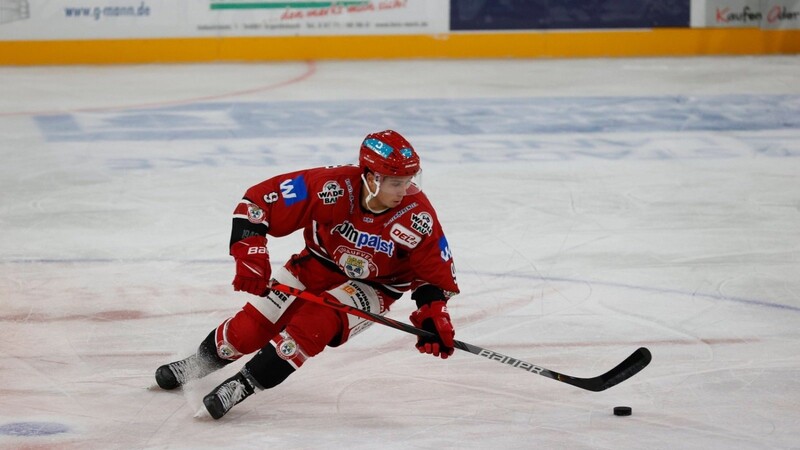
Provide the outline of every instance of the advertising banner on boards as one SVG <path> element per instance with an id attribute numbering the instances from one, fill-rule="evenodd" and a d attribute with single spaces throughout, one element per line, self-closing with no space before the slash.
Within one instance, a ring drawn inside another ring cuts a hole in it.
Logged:
<path id="1" fill-rule="evenodd" d="M 800 29 L 800 0 L 695 0 L 691 22 L 693 27 L 720 28 L 750 28 L 773 29 Z"/>
<path id="2" fill-rule="evenodd" d="M 449 0 L 359 0 L 341 1 L 205 0 L 0 0 L 0 40 L 81 40 L 189 37 L 224 37 L 427 34 L 447 33 L 449 25 Z"/>

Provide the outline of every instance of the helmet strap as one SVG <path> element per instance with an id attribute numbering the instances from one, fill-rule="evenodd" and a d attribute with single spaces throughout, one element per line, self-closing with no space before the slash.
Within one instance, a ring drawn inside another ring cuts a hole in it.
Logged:
<path id="1" fill-rule="evenodd" d="M 377 175 L 373 173 L 374 178 L 376 186 L 376 191 L 372 192 L 365 176 L 362 172 L 361 178 L 364 184 L 367 194 L 365 201 L 366 210 L 367 209 L 371 212 L 376 214 L 381 213 L 387 210 L 388 208 L 381 210 L 377 211 L 372 209 L 369 204 L 370 201 L 377 196 L 380 191 L 380 182 Z"/>

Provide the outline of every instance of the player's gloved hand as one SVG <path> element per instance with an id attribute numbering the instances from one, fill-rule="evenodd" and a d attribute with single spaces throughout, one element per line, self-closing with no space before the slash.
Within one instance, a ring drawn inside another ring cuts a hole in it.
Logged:
<path id="1" fill-rule="evenodd" d="M 454 338 L 455 332 L 446 305 L 446 301 L 438 300 L 422 306 L 410 315 L 411 322 L 417 327 L 435 334 L 437 338 L 418 337 L 416 346 L 420 353 L 426 353 L 446 359 L 454 352 Z"/>
<path id="2" fill-rule="evenodd" d="M 269 259 L 269 254 L 266 245 L 267 242 L 266 237 L 257 235 L 248 237 L 233 244 L 230 251 L 236 262 L 236 274 L 232 283 L 235 291 L 244 291 L 256 295 L 263 295 L 267 290 L 271 274 L 271 269 Z"/>

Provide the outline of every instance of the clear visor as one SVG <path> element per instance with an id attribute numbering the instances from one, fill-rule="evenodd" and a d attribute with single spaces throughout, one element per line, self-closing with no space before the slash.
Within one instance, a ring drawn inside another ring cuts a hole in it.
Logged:
<path id="1" fill-rule="evenodd" d="M 375 173 L 376 180 L 379 184 L 381 192 L 385 192 L 390 194 L 405 195 L 411 195 L 422 191 L 422 171 L 420 170 L 413 176 L 402 177 L 392 176 L 386 176 Z"/>

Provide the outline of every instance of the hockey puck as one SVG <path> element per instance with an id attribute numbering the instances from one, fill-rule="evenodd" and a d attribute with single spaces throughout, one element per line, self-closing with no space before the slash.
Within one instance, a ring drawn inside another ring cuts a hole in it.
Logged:
<path id="1" fill-rule="evenodd" d="M 632 408 L 627 406 L 618 406 L 613 408 L 613 414 L 617 416 L 630 416 L 632 413 Z"/>

